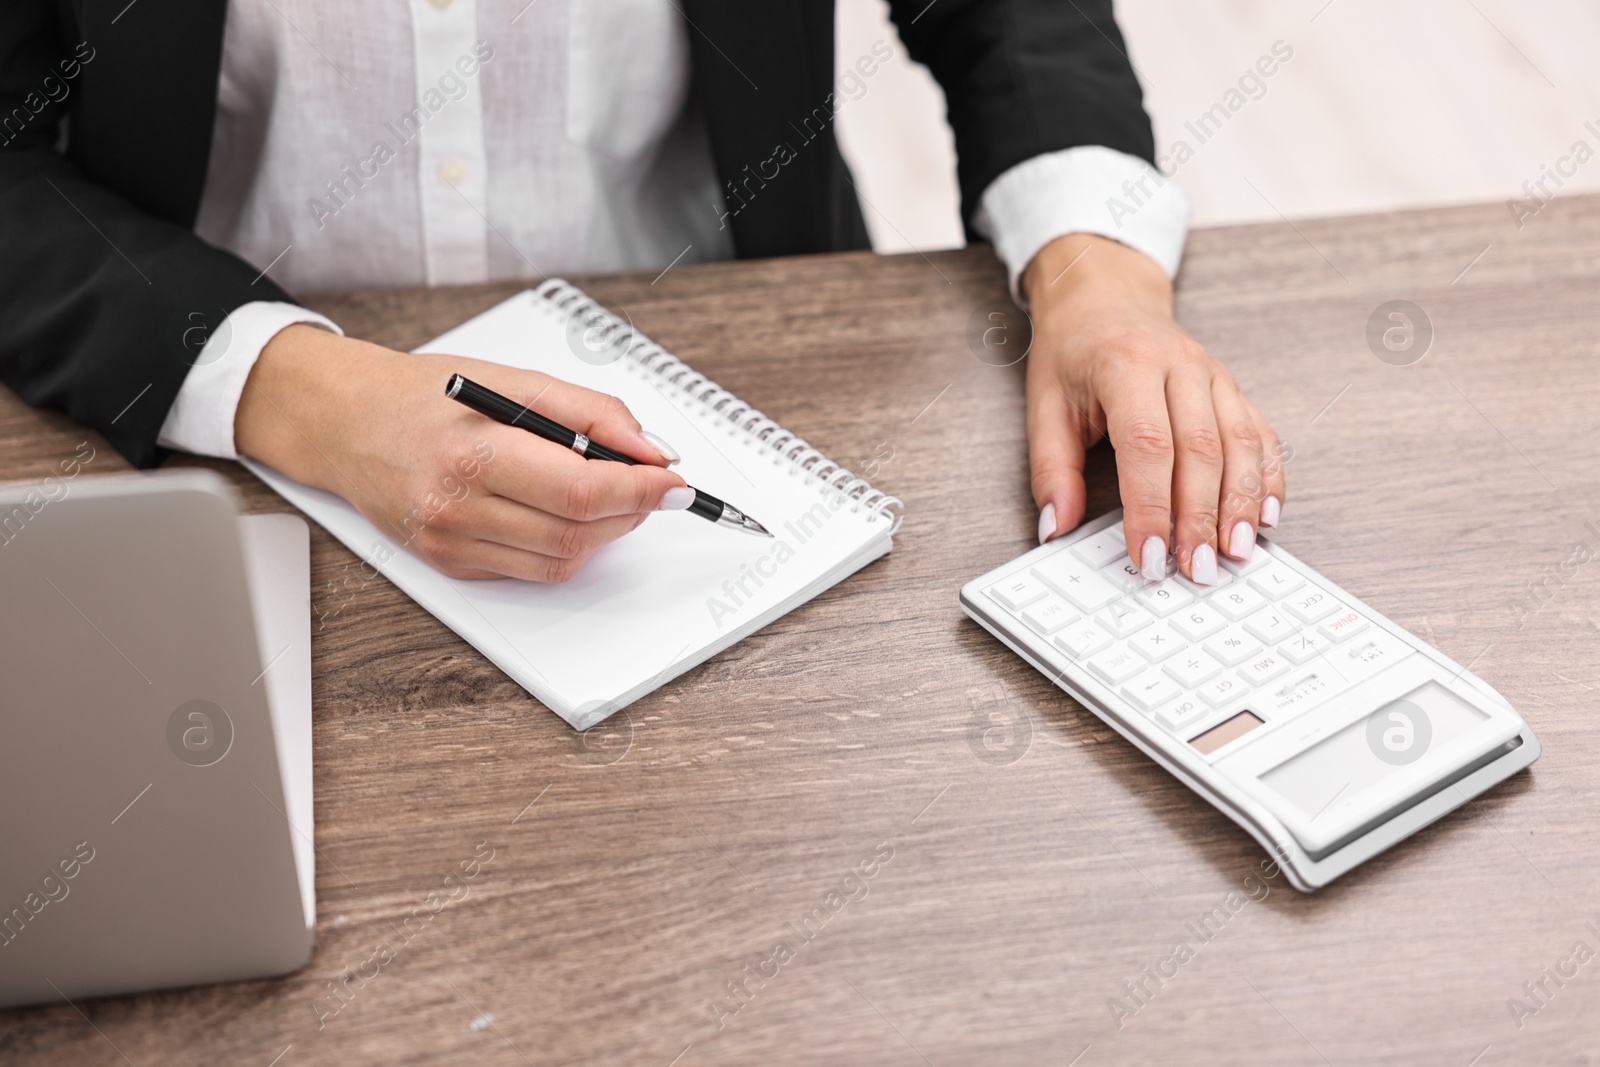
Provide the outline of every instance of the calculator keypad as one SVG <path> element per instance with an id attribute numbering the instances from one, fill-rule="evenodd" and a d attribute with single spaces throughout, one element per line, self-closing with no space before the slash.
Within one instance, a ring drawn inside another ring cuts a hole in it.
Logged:
<path id="1" fill-rule="evenodd" d="M 1257 546 L 1249 562 L 1224 559 L 1219 585 L 1204 588 L 1174 574 L 1159 582 L 1146 582 L 1126 554 L 1121 523 L 1067 545 L 989 587 L 989 595 L 1031 632 L 1049 639 L 1063 663 L 1076 662 L 1162 728 L 1182 736 L 1245 705 L 1271 719 L 1297 713 L 1382 670 L 1410 649 L 1333 594 L 1274 557 L 1264 545 Z"/>

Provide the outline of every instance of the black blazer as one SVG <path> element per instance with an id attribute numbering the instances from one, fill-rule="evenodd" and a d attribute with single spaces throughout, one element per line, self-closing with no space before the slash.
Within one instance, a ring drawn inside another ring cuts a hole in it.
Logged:
<path id="1" fill-rule="evenodd" d="M 292 299 L 251 264 L 201 241 L 193 231 L 208 166 L 227 2 L 217 0 L 0 0 L 0 378 L 30 404 L 59 408 L 99 433 L 138 467 L 159 463 L 158 430 L 201 346 L 229 311 L 249 301 Z M 734 244 L 741 259 L 864 248 L 869 244 L 853 186 L 834 139 L 834 0 L 681 0 L 691 27 L 693 88 L 707 124 L 715 165 L 724 181 Z M 1043 152 L 1096 143 L 1152 160 L 1153 134 L 1108 0 L 890 0 L 892 14 L 910 56 L 928 66 L 945 89 L 958 152 L 963 215 L 969 227 L 984 188 L 1009 167 Z M 770 177 L 782 145 L 780 179 Z"/>

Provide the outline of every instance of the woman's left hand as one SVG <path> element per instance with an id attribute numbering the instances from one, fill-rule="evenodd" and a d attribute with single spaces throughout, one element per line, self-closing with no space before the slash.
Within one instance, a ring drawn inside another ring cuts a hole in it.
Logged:
<path id="1" fill-rule="evenodd" d="M 1033 495 L 1040 510 L 1040 543 L 1075 528 L 1085 518 L 1084 454 L 1101 437 L 1109 437 L 1115 450 L 1129 557 L 1150 579 L 1164 577 L 1167 553 L 1174 550 L 1180 572 L 1199 584 L 1216 584 L 1219 551 L 1237 559 L 1249 559 L 1258 527 L 1277 524 L 1286 490 L 1278 437 L 1223 366 L 1173 320 L 1171 284 L 1162 268 L 1147 256 L 1108 238 L 1078 234 L 1056 239 L 1036 256 L 1021 280 L 1031 306 L 1034 334 L 1027 373 L 1027 410 Z"/>

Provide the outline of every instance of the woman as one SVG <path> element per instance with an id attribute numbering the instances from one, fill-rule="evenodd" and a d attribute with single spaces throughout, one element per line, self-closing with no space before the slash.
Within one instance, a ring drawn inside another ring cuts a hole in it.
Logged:
<path id="1" fill-rule="evenodd" d="M 0 376 L 29 402 L 63 408 L 143 467 L 172 447 L 217 456 L 251 455 L 302 481 L 344 495 L 381 527 L 404 518 L 484 433 L 480 421 L 435 400 L 439 384 L 455 369 L 645 462 L 636 467 L 587 462 L 527 435 L 497 428 L 483 488 L 435 517 L 411 547 L 450 575 L 565 581 L 597 550 L 663 507 L 684 506 L 670 445 L 648 435 L 616 401 L 543 377 L 446 357 L 407 356 L 338 335 L 336 325 L 295 305 L 285 291 L 470 282 L 867 247 L 859 206 L 832 134 L 833 115 L 896 51 L 886 42 L 835 73 L 828 0 L 410 0 L 406 8 L 365 0 L 330 7 L 307 0 L 195 0 L 176 21 L 157 3 L 88 0 L 68 14 L 53 0 L 8 0 L 0 16 Z M 1150 576 L 1162 575 L 1170 553 L 1195 582 L 1215 583 L 1218 552 L 1248 557 L 1257 526 L 1277 523 L 1285 490 L 1275 436 L 1222 367 L 1173 322 L 1171 280 L 1181 257 L 1188 201 L 1154 170 L 1151 130 L 1107 0 L 896 0 L 890 7 L 911 57 L 927 64 L 947 90 L 968 232 L 992 240 L 1036 326 L 1027 379 L 1030 455 L 1041 542 L 1071 529 L 1084 517 L 1083 452 L 1103 435 L 1116 447 L 1130 556 Z"/>

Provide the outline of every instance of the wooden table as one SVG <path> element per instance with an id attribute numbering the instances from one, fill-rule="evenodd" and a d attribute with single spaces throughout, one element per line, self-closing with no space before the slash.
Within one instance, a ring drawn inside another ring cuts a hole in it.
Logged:
<path id="1" fill-rule="evenodd" d="M 1595 768 L 1599 562 L 1575 562 L 1600 553 L 1600 341 L 1600 197 L 1557 202 L 1517 231 L 1503 205 L 1195 232 L 1181 284 L 1180 318 L 1233 372 L 1294 448 L 1282 543 L 1488 679 L 1525 714 L 1545 746 L 1536 767 L 1312 897 L 1262 876 L 1256 844 L 961 615 L 957 587 L 1032 544 L 1019 373 L 974 358 L 971 320 L 1008 306 L 1001 272 L 986 249 L 887 258 L 853 255 L 587 279 L 582 284 L 696 366 L 852 466 L 893 449 L 874 480 L 909 504 L 892 556 L 644 700 L 587 743 L 381 578 L 362 585 L 353 555 L 315 529 L 313 573 L 318 931 L 314 961 L 289 977 L 86 1003 L 0 1013 L 0 1060 L 8 1064 L 740 1064 L 762 1063 L 1483 1064 L 1576 1062 L 1600 1048 L 1600 958 L 1560 985 L 1546 976 L 1582 944 L 1600 953 L 1600 773 Z M 356 334 L 407 349 L 507 295 L 501 287 L 313 299 Z M 0 404 L 3 475 L 43 476 L 85 436 L 60 417 L 27 411 L 8 394 Z M 1436 334 L 1425 357 L 1408 367 L 1379 361 L 1365 340 L 1369 315 L 1392 298 L 1422 306 Z M 375 969 L 376 946 L 483 841 L 494 856 L 461 899 Z M 1109 454 L 1094 452 L 1091 513 L 1117 500 Z M 1009 748 L 984 748 L 988 712 L 1009 709 L 1019 722 Z M 217 463 L 258 511 L 284 505 L 234 465 Z M 1210 912 L 1215 935 L 1202 941 L 1191 927 Z"/>

